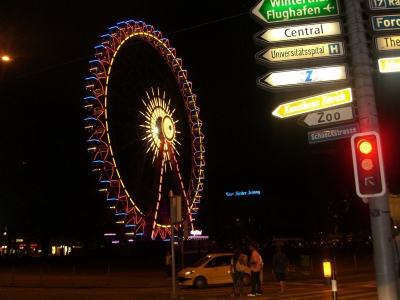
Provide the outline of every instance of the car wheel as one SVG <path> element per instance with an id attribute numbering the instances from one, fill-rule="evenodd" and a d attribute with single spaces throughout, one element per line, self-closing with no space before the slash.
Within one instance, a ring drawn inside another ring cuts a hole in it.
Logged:
<path id="1" fill-rule="evenodd" d="M 199 288 L 204 288 L 207 284 L 206 279 L 203 277 L 197 277 L 194 282 L 194 285 L 195 287 L 201 289 Z"/>
<path id="2" fill-rule="evenodd" d="M 244 276 L 243 281 L 243 285 L 246 286 L 250 284 L 251 283 L 251 279 L 250 275 L 245 273 Z"/>

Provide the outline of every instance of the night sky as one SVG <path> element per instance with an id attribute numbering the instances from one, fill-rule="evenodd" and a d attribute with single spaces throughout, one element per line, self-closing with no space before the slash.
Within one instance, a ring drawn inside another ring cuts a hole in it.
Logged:
<path id="1" fill-rule="evenodd" d="M 224 224 L 208 222 L 219 219 L 230 222 L 230 218 L 251 217 L 270 220 L 265 235 L 301 236 L 308 227 L 306 225 L 318 210 L 334 197 L 340 198 L 347 193 L 354 199 L 360 210 L 368 209 L 356 195 L 349 138 L 310 145 L 307 138 L 308 129 L 297 124 L 298 117 L 282 120 L 275 118 L 271 113 L 279 103 L 326 91 L 330 88 L 272 94 L 256 87 L 256 79 L 269 70 L 255 63 L 254 55 L 263 48 L 254 44 L 252 36 L 263 28 L 251 19 L 249 11 L 257 1 L 218 1 L 180 0 L 164 1 L 146 0 L 124 1 L 75 1 L 3 1 L 0 5 L 0 54 L 10 54 L 11 62 L 0 64 L 1 138 L 1 195 L 5 196 L 18 190 L 29 190 L 30 179 L 54 199 L 50 205 L 55 215 L 64 209 L 57 202 L 58 195 L 62 194 L 72 198 L 77 197 L 83 201 L 95 190 L 96 178 L 90 171 L 91 158 L 86 149 L 87 134 L 84 130 L 84 119 L 87 115 L 83 108 L 85 92 L 85 78 L 90 76 L 88 63 L 94 56 L 94 47 L 101 43 L 101 35 L 108 33 L 108 28 L 126 20 L 142 20 L 162 32 L 183 62 L 196 95 L 203 127 L 206 165 L 203 199 L 197 219 L 208 235 L 216 231 Z M 400 193 L 400 175 L 399 150 L 400 74 L 379 74 L 375 71 L 374 80 L 388 186 L 391 193 Z M 262 197 L 257 199 L 224 199 L 225 191 L 261 190 Z M 21 214 L 15 218 L 24 216 L 24 201 L 21 197 Z M 86 215 L 97 214 L 96 210 L 87 209 Z"/>

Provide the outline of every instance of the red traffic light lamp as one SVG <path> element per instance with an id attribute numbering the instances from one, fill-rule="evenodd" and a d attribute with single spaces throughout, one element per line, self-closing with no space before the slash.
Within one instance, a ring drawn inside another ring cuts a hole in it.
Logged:
<path id="1" fill-rule="evenodd" d="M 379 135 L 375 132 L 371 131 L 372 132 L 367 132 L 355 134 L 351 137 L 351 141 L 353 164 L 357 195 L 362 198 L 382 196 L 386 190 L 385 176 L 384 175 L 382 154 Z"/>

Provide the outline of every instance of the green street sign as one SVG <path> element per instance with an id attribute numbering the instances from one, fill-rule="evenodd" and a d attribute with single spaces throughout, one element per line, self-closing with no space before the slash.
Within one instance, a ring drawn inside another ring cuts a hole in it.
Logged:
<path id="1" fill-rule="evenodd" d="M 251 17 L 263 25 L 267 25 L 271 23 L 294 21 L 315 18 L 321 18 L 337 16 L 339 15 L 339 11 L 338 0 L 260 0 L 251 10 Z"/>

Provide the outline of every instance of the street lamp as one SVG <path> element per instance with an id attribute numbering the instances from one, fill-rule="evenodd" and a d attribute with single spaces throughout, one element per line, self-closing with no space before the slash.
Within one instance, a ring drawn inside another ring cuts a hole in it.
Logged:
<path id="1" fill-rule="evenodd" d="M 10 57 L 6 55 L 3 55 L 1 59 L 3 60 L 1 61 L 10 61 Z"/>
<path id="2" fill-rule="evenodd" d="M 324 282 L 326 286 L 330 286 L 331 284 L 331 276 L 332 272 L 331 267 L 331 263 L 327 258 L 323 263 L 324 278 Z"/>
<path id="3" fill-rule="evenodd" d="M 174 233 L 174 227 L 176 220 L 176 201 L 177 201 L 175 196 L 174 195 L 172 190 L 170 190 L 168 196 L 170 200 L 170 204 L 171 232 L 171 241 L 172 271 L 172 293 L 171 298 L 177 298 L 177 296 L 175 292 L 175 260 Z"/>

